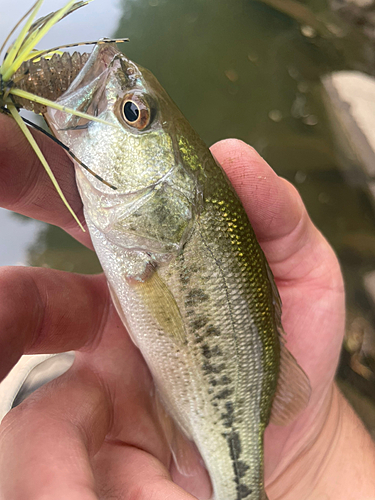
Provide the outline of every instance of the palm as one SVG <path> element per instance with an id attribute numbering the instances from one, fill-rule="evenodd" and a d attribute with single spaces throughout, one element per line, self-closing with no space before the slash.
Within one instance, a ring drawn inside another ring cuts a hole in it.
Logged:
<path id="1" fill-rule="evenodd" d="M 30 299 L 21 316 L 15 311 L 7 320 L 11 323 L 18 314 L 16 325 L 30 324 L 30 316 L 36 316 L 34 328 L 16 341 L 6 330 L 0 333 L 0 344 L 6 345 L 10 354 L 2 365 L 5 372 L 21 352 L 52 352 L 71 349 L 78 350 L 76 361 L 72 369 L 61 378 L 44 388 L 9 415 L 8 421 L 17 420 L 17 425 L 29 436 L 26 446 L 23 433 L 3 433 L 2 448 L 23 446 L 23 453 L 4 467 L 0 464 L 0 476 L 8 475 L 9 469 L 28 467 L 33 458 L 35 468 L 39 467 L 40 457 L 51 456 L 53 460 L 42 467 L 50 479 L 49 488 L 73 499 L 72 490 L 79 498 L 94 499 L 94 483 L 98 485 L 102 498 L 123 498 L 124 493 L 148 497 L 189 496 L 168 480 L 168 470 L 172 472 L 173 479 L 192 493 L 203 498 L 210 497 L 209 483 L 204 469 L 200 468 L 194 478 L 183 478 L 173 466 L 171 455 L 155 414 L 152 379 L 140 354 L 128 336 L 110 302 L 104 277 L 87 278 L 44 270 L 11 270 L 5 275 L 13 284 L 16 277 L 21 293 L 28 293 L 22 284 L 32 279 L 38 290 L 46 290 L 47 302 L 39 304 L 43 321 L 40 328 L 36 305 Z M 266 483 L 275 479 L 319 430 L 325 415 L 322 407 L 326 404 L 337 363 L 344 325 L 343 285 L 339 267 L 331 249 L 307 218 L 299 199 L 288 184 L 278 178 L 256 154 L 239 142 L 225 142 L 213 147 L 214 154 L 226 170 L 241 198 L 274 273 L 283 302 L 283 323 L 287 334 L 288 346 L 310 378 L 313 391 L 308 409 L 291 425 L 285 428 L 270 425 L 266 432 L 265 453 Z M 67 222 L 53 191 L 47 191 L 51 204 L 43 200 L 48 182 L 43 176 L 26 204 L 16 191 L 17 183 L 23 185 L 31 171 L 26 168 L 12 171 L 4 168 L 0 171 L 7 190 L 0 194 L 3 206 L 62 226 L 74 235 L 79 234 Z M 45 488 L 45 477 L 40 475 L 40 485 L 34 474 L 32 484 L 24 480 L 19 498 L 27 498 L 32 488 Z M 63 171 L 69 162 L 54 146 L 44 144 Z M 18 153 L 11 149 L 3 152 L 3 163 L 19 165 L 15 156 L 25 154 L 18 147 Z M 78 211 L 81 206 L 70 175 L 66 183 L 72 193 L 71 200 Z M 1 488 L 13 491 L 14 485 L 8 477 Z M 87 236 L 78 235 L 80 240 L 89 244 Z M 56 435 L 60 436 L 59 447 L 55 447 Z M 60 294 L 62 287 L 72 293 Z M 39 172 L 39 166 L 35 165 L 31 172 Z M 95 479 L 91 476 L 90 464 L 93 468 Z"/>

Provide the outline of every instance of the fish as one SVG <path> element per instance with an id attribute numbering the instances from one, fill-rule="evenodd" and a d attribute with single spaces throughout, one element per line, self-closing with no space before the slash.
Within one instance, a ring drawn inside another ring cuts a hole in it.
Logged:
<path id="1" fill-rule="evenodd" d="M 273 421 L 291 421 L 307 403 L 309 392 L 308 379 L 285 347 L 281 324 L 281 302 L 272 274 L 242 205 L 222 168 L 153 75 L 127 58 L 113 45 L 97 46 L 72 85 L 56 102 L 61 106 L 80 110 L 121 127 L 116 128 L 70 115 L 61 110 L 48 108 L 45 118 L 55 136 L 72 150 L 74 154 L 117 188 L 114 192 L 76 163 L 76 179 L 84 207 L 85 217 L 94 246 L 107 278 L 114 303 L 131 337 L 140 350 L 151 372 L 162 404 L 187 439 L 195 443 L 209 472 L 216 500 L 266 499 L 263 477 L 263 435 L 274 405 Z"/>
<path id="2" fill-rule="evenodd" d="M 246 213 L 225 172 L 152 73 L 130 60 L 112 43 L 97 43 L 89 57 L 82 58 L 81 68 L 66 88 L 61 89 L 52 106 L 46 105 L 40 110 L 55 137 L 74 158 L 77 184 L 83 202 L 85 218 L 95 249 L 107 278 L 113 302 L 130 336 L 141 352 L 152 374 L 156 389 L 154 396 L 160 420 L 168 438 L 167 428 L 171 420 L 180 435 L 197 447 L 209 474 L 215 500 L 265 500 L 263 442 L 264 430 L 270 421 L 278 425 L 288 425 L 307 406 L 311 390 L 308 378 L 287 349 L 281 321 L 281 301 L 271 270 L 256 238 Z M 188 475 L 190 463 L 178 449 L 180 440 L 168 439 L 178 469 Z M 12 106 L 22 96 L 12 88 Z"/>

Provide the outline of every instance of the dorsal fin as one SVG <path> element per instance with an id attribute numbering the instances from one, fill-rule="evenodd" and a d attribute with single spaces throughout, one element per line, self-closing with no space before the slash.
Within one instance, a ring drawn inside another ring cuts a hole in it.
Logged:
<path id="1" fill-rule="evenodd" d="M 279 334 L 280 344 L 280 367 L 277 387 L 273 402 L 270 419 L 270 422 L 277 425 L 285 426 L 291 423 L 298 415 L 302 411 L 307 407 L 311 393 L 311 388 L 309 380 L 307 376 L 294 357 L 285 346 L 285 333 L 283 329 L 281 319 L 282 305 L 281 300 L 272 272 L 267 262 L 266 266 L 268 275 L 272 290 L 273 300 L 275 315 L 275 324 Z"/>
<path id="2" fill-rule="evenodd" d="M 289 352 L 281 337 L 280 364 L 280 368 L 277 388 L 273 402 L 271 413 L 270 422 L 274 424 L 284 426 L 289 424 L 297 417 L 300 412 L 306 408 L 310 398 L 311 392 L 311 388 L 309 380 L 302 368 L 298 364 L 293 355 Z"/>

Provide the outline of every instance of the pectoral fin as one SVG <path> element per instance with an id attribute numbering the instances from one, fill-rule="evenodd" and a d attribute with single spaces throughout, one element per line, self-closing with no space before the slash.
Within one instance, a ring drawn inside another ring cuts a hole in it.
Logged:
<path id="1" fill-rule="evenodd" d="M 179 342 L 185 343 L 186 335 L 183 320 L 179 308 L 171 291 L 159 275 L 156 270 L 149 275 L 145 281 L 132 281 L 131 286 L 140 295 L 145 306 L 151 314 L 154 319 L 167 336 Z"/>
<path id="2" fill-rule="evenodd" d="M 284 426 L 288 425 L 297 417 L 300 412 L 306 408 L 310 398 L 311 388 L 309 380 L 307 376 L 295 359 L 285 346 L 281 338 L 280 364 L 280 368 L 277 388 L 271 412 L 270 422 L 277 425 Z"/>

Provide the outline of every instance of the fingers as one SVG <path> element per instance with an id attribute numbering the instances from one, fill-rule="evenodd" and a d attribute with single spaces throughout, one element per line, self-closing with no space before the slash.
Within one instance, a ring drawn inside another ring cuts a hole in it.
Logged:
<path id="1" fill-rule="evenodd" d="M 110 313 L 108 325 L 97 348 L 89 353 L 80 353 L 78 358 L 85 367 L 95 372 L 104 381 L 110 393 L 113 407 L 113 423 L 100 450 L 92 460 L 94 473 L 97 480 L 98 493 L 101 500 L 143 500 L 171 498 L 185 500 L 193 499 L 188 493 L 206 500 L 211 497 L 211 487 L 207 472 L 203 467 L 194 469 L 194 477 L 184 478 L 185 482 L 173 467 L 170 449 L 158 411 L 157 396 L 151 375 L 139 351 L 120 326 L 120 321 L 113 308 Z M 173 483 L 170 476 L 169 469 L 174 480 L 180 487 Z M 186 487 L 188 492 L 182 491 Z"/>
<path id="2" fill-rule="evenodd" d="M 97 500 L 95 481 L 91 468 L 90 459 L 99 449 L 111 424 L 111 406 L 107 392 L 94 373 L 88 370 L 70 370 L 63 376 L 36 392 L 6 416 L 0 429 L 0 497 L 4 500 L 36 500 L 51 498 L 55 500 Z"/>
<path id="3" fill-rule="evenodd" d="M 164 500 L 192 500 L 196 498 L 211 498 L 207 496 L 200 496 L 200 492 L 194 492 L 197 496 L 193 496 L 173 482 L 165 466 L 153 456 L 138 448 L 123 443 L 105 443 L 99 454 L 95 457 L 94 464 L 95 475 L 98 479 L 98 489 L 101 500 Z"/>
<path id="4" fill-rule="evenodd" d="M 6 375 L 23 353 L 53 353 L 76 349 L 93 342 L 99 337 L 102 326 L 106 320 L 109 301 L 106 283 L 104 276 L 83 276 L 43 268 L 10 267 L 0 269 L 0 350 L 1 354 L 0 373 L 0 380 Z"/>
<path id="5" fill-rule="evenodd" d="M 251 222 L 259 241 L 268 241 L 278 239 L 292 232 L 302 217 L 304 212 L 303 204 L 291 185 L 279 177 L 259 154 L 250 146 L 240 140 L 228 139 L 219 142 L 212 146 L 211 151 L 225 171 L 242 202 L 245 209 L 251 217 Z"/>
<path id="6" fill-rule="evenodd" d="M 285 427 L 269 425 L 265 432 L 265 480 L 272 474 L 278 475 L 293 457 L 301 455 L 309 448 L 313 435 L 320 430 L 326 414 L 322 409 L 328 400 L 338 361 L 345 323 L 345 300 L 343 283 L 340 268 L 333 250 L 311 221 L 299 195 L 294 187 L 275 173 L 253 148 L 240 141 L 231 140 L 219 142 L 211 148 L 214 155 L 225 170 L 243 204 L 274 275 L 282 301 L 282 322 L 286 335 L 287 346 L 309 377 L 312 390 L 309 406 L 292 425 Z"/>
<path id="7" fill-rule="evenodd" d="M 311 255 L 313 250 L 317 258 L 323 250 L 326 254 L 328 248 L 320 234 L 313 226 L 295 189 L 286 181 L 278 177 L 261 157 L 250 147 L 240 141 L 229 140 L 213 145 L 212 152 L 226 171 L 249 215 L 255 231 L 277 278 L 282 279 L 305 278 L 312 268 L 305 265 L 314 261 L 310 258 L 306 262 L 306 255 Z M 81 232 L 63 204 L 35 154 L 14 121 L 4 115 L 0 115 L 0 132 L 3 138 L 0 145 L 0 204 L 4 207 L 37 219 L 43 220 L 62 227 L 86 245 L 90 245 L 89 235 Z M 60 147 L 42 134 L 35 132 L 35 136 L 55 174 L 70 204 L 83 221 L 82 205 L 75 183 L 72 164 Z"/>
<path id="8" fill-rule="evenodd" d="M 234 140 L 220 141 L 212 147 L 212 152 L 227 173 L 242 202 L 252 224 L 259 242 L 272 269 L 283 303 L 282 323 L 287 335 L 288 347 L 309 376 L 316 399 L 321 399 L 321 395 L 332 381 L 336 368 L 344 330 L 345 314 L 345 301 L 343 281 L 338 261 L 333 251 L 327 242 L 311 221 L 297 191 L 290 183 L 279 177 L 254 149 L 240 141 Z"/>
<path id="9" fill-rule="evenodd" d="M 0 113 L 0 206 L 8 209 L 61 227 L 86 245 L 91 246 L 91 242 L 88 234 L 81 231 L 64 205 L 32 148 L 13 119 Z M 72 163 L 62 148 L 40 132 L 32 131 L 35 137 L 55 175 L 60 186 L 69 203 L 80 220 L 84 221 L 82 205 L 75 182 L 74 168 Z"/>
<path id="10" fill-rule="evenodd" d="M 170 452 L 159 427 L 150 396 L 153 386 L 151 378 L 138 350 L 120 327 L 119 320 L 112 307 L 108 328 L 97 346 L 88 353 L 78 353 L 74 365 L 66 374 L 34 393 L 6 416 L 0 429 L 0 496 L 3 500 L 36 499 L 45 498 L 82 500 L 115 499 L 127 500 L 174 499 L 189 500 L 194 498 L 172 482 L 167 469 L 171 459 Z M 209 498 L 209 494 L 201 496 L 197 491 L 198 498 Z M 202 492 L 207 491 L 207 484 L 202 486 Z"/>
<path id="11" fill-rule="evenodd" d="M 311 222 L 303 203 L 296 189 L 287 181 L 279 177 L 254 149 L 241 141 L 232 139 L 219 142 L 210 149 L 227 174 L 242 202 L 256 234 L 257 238 L 265 253 L 274 273 L 276 280 L 303 280 L 319 278 L 327 272 L 333 271 L 340 276 L 338 263 L 332 250 L 320 233 Z"/>

